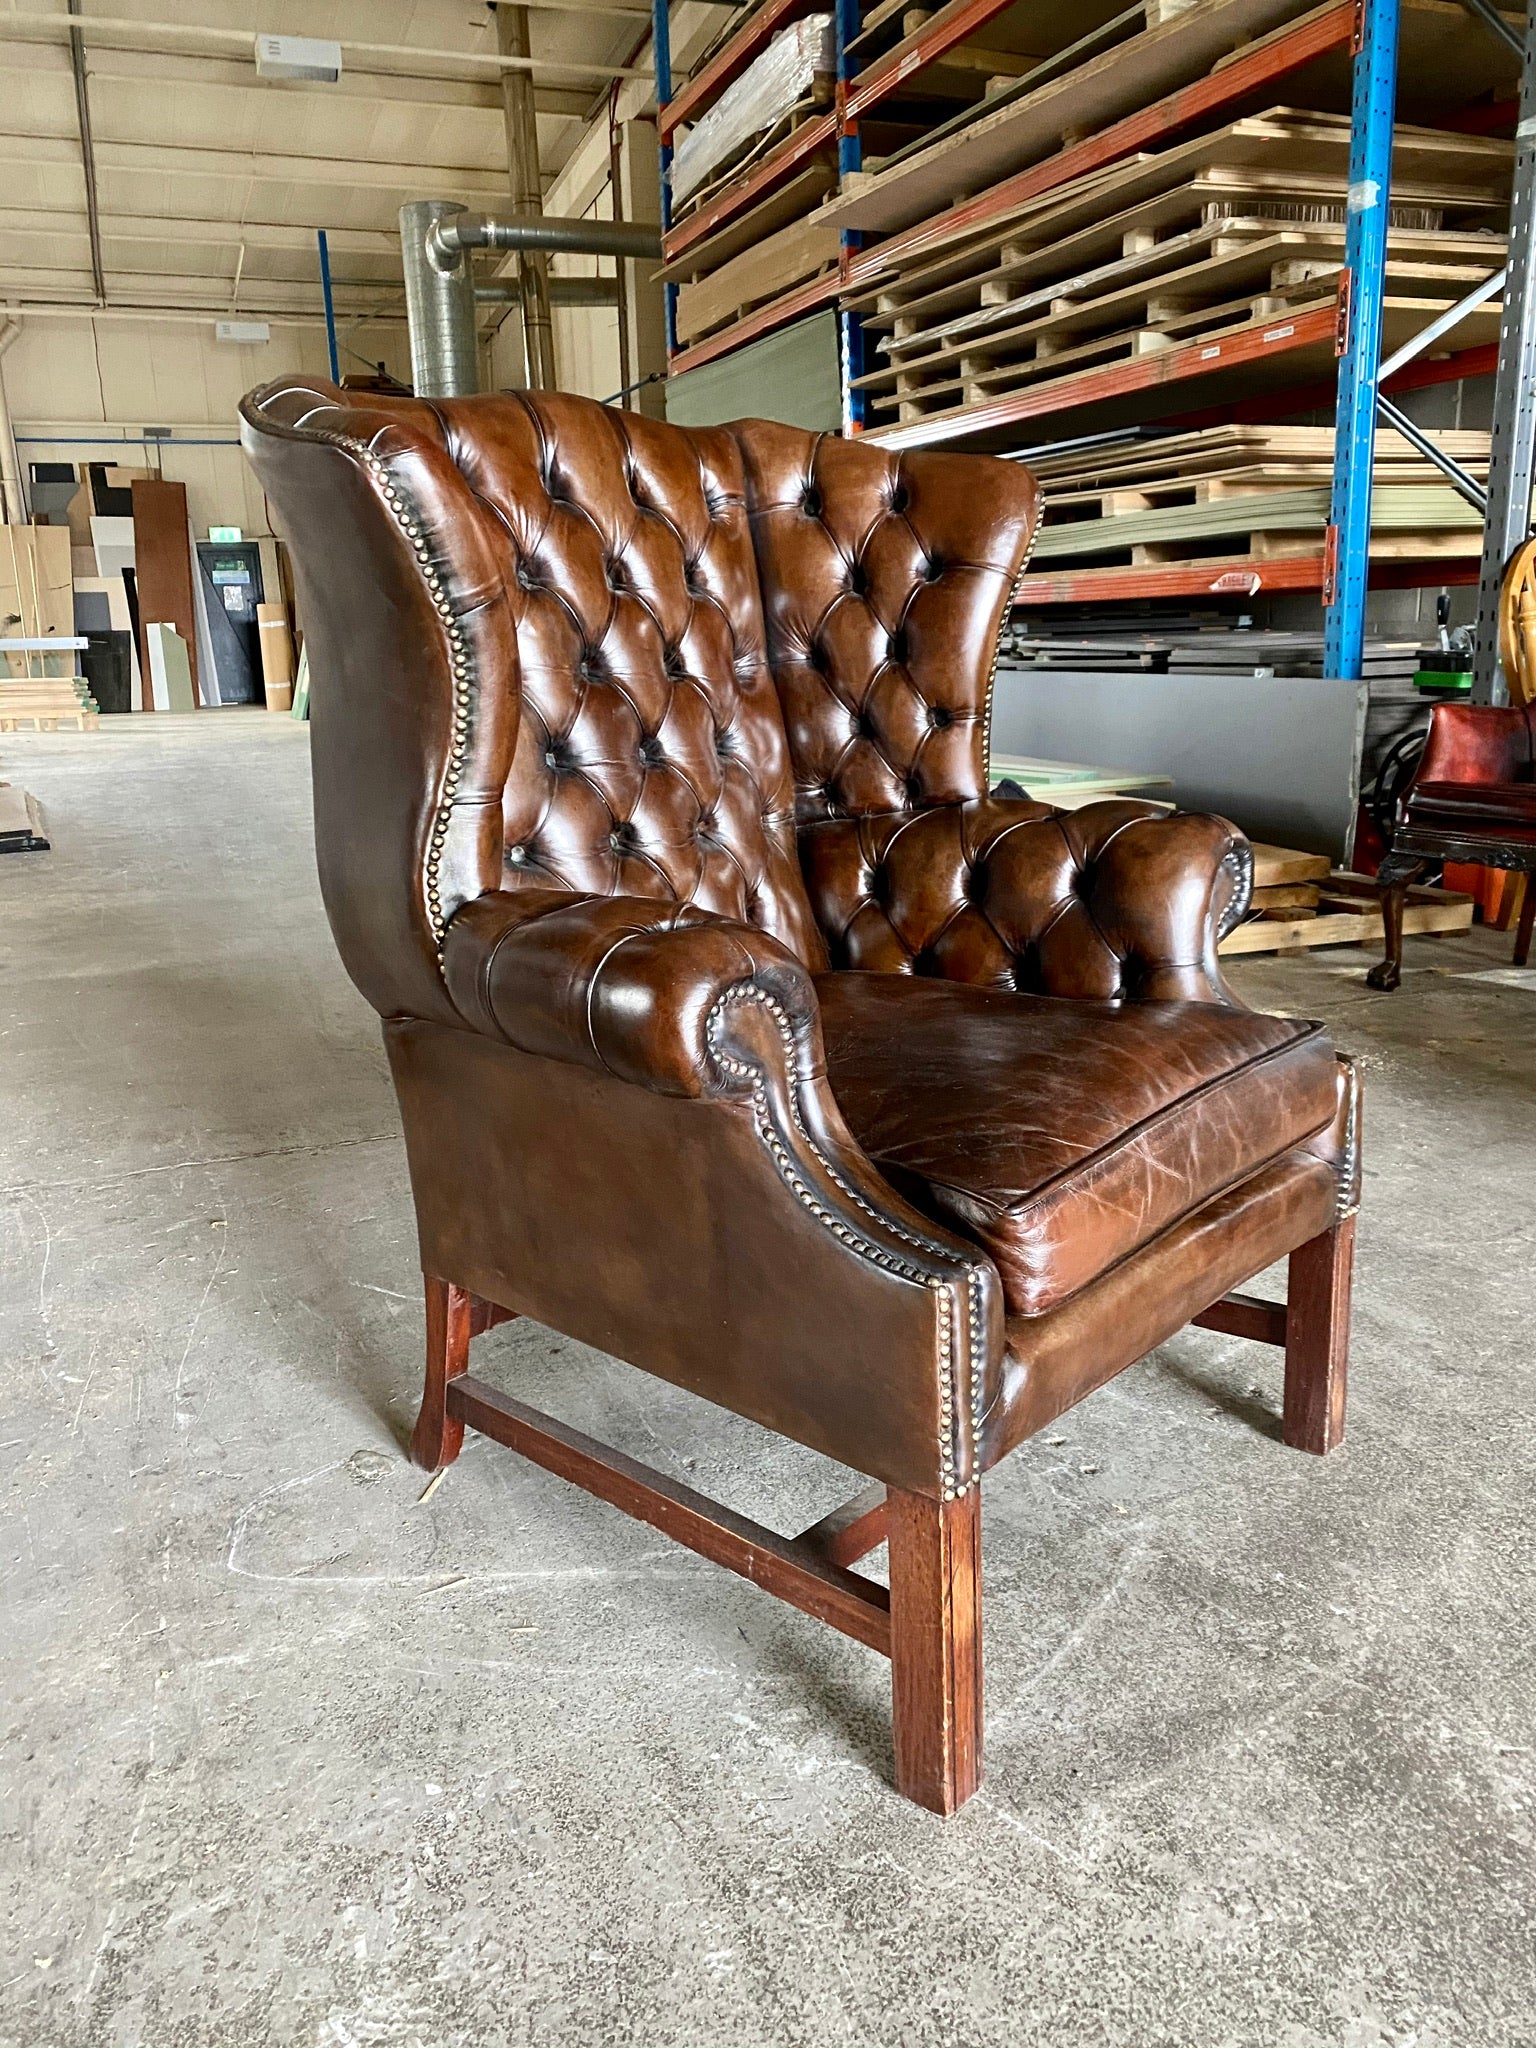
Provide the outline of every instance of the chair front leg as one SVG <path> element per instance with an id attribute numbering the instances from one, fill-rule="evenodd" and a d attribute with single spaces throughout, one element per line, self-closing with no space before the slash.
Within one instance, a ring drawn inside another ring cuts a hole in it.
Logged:
<path id="1" fill-rule="evenodd" d="M 944 1816 L 954 1813 L 979 1787 L 982 1775 L 982 1686 L 980 1491 L 975 1485 L 960 1499 L 944 1501 L 891 1489 L 888 1504 L 895 1777 L 898 1790 L 924 1808 Z"/>
<path id="2" fill-rule="evenodd" d="M 464 1421 L 448 1413 L 446 1402 L 448 1382 L 468 1372 L 470 1339 L 475 1332 L 477 1298 L 467 1290 L 431 1274 L 424 1274 L 427 1350 L 424 1394 L 411 1442 L 411 1457 L 420 1466 L 433 1472 L 454 1461 L 462 1449 Z"/>
<path id="3" fill-rule="evenodd" d="M 1344 1434 L 1355 1224 L 1352 1212 L 1290 1255 L 1286 1312 L 1283 1436 L 1287 1446 L 1323 1456 L 1340 1444 Z"/>
<path id="4" fill-rule="evenodd" d="M 1425 870 L 1427 862 L 1413 856 L 1389 852 L 1381 862 L 1377 877 L 1381 890 L 1381 904 L 1384 927 L 1384 958 L 1366 976 L 1368 986 L 1388 993 L 1400 986 L 1403 948 L 1403 922 L 1408 888 Z"/>

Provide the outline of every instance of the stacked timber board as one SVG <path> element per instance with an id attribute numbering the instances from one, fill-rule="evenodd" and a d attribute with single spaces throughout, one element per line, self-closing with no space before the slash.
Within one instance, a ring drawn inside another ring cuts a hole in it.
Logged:
<path id="1" fill-rule="evenodd" d="M 1349 128 L 1343 119 L 1277 108 L 1159 154 L 1137 157 L 1017 205 L 984 226 L 924 238 L 917 249 L 868 259 L 887 273 L 848 305 L 865 318 L 866 358 L 879 364 L 857 380 L 875 420 L 945 418 L 1008 393 L 1149 353 L 1276 325 L 1335 299 L 1344 253 Z M 1507 189 L 1513 152 L 1499 141 L 1406 128 L 1399 131 L 1386 273 L 1387 331 L 1413 331 L 1466 295 L 1503 262 L 1505 239 L 1493 226 Z M 1446 344 L 1461 347 L 1496 338 L 1501 308 L 1490 301 L 1462 320 Z"/>
<path id="2" fill-rule="evenodd" d="M 1080 24 L 1069 67 L 1059 55 L 1013 81 L 999 80 L 969 114 L 881 161 L 866 148 L 865 169 L 846 180 L 836 213 L 841 226 L 862 232 L 902 230 L 1078 142 L 1184 88 L 1251 61 L 1260 69 L 1265 48 L 1292 28 L 1329 12 L 1292 0 L 1154 0 L 1108 19 L 1095 1 L 1071 12 Z M 1402 0 L 1399 109 L 1406 117 L 1491 100 L 1517 89 L 1517 64 L 1489 36 L 1468 36 L 1466 12 L 1452 0 Z M 1297 102 L 1341 113 L 1349 107 L 1350 68 L 1347 48 L 1341 45 L 1291 73 Z M 1037 26 L 1057 13 L 1047 0 L 1020 0 L 976 35 L 1000 41 L 1010 25 L 1019 47 L 1050 48 Z M 910 58 L 900 45 L 875 61 L 898 68 Z M 967 0 L 952 0 L 926 27 L 962 12 Z"/>
<path id="3" fill-rule="evenodd" d="M 1148 565 L 1241 555 L 1258 560 L 1317 553 L 1330 514 L 1333 429 L 1235 424 L 1040 456 L 1031 463 L 1045 494 L 1044 518 L 1031 561 L 1037 571 L 1065 561 Z M 1372 553 L 1377 559 L 1478 555 L 1482 530 L 1481 516 L 1395 431 L 1383 430 L 1378 438 L 1374 476 Z M 1439 433 L 1439 445 L 1477 480 L 1486 479 L 1490 436 L 1477 432 Z M 1019 602 L 1029 603 L 1026 576 Z"/>
<path id="4" fill-rule="evenodd" d="M 46 679 L 0 680 L 0 733 L 28 729 L 43 731 L 72 730 L 95 730 L 99 724 L 98 708 L 82 677 Z"/>

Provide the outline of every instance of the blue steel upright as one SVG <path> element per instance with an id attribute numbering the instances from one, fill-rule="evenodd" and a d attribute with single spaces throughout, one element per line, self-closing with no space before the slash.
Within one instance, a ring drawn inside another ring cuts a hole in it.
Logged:
<path id="1" fill-rule="evenodd" d="M 860 0 L 836 0 L 834 19 L 836 74 L 839 85 L 839 177 L 858 171 L 862 164 L 862 146 L 856 123 L 852 132 L 844 132 L 842 121 L 843 91 L 858 67 L 850 55 L 850 46 L 860 31 Z M 842 372 L 843 426 L 845 434 L 857 431 L 864 419 L 864 393 L 853 389 L 853 382 L 864 370 L 863 322 L 851 313 L 839 312 L 840 359 Z M 844 255 L 857 250 L 863 242 L 859 232 L 843 230 L 839 244 Z"/>
<path id="2" fill-rule="evenodd" d="M 669 0 L 652 0 L 653 38 L 653 59 L 658 117 L 672 97 Z M 662 231 L 665 236 L 671 225 L 670 170 L 673 153 L 670 144 L 659 144 L 660 212 Z M 666 284 L 663 289 L 666 351 L 669 359 L 676 347 L 676 285 Z"/>
<path id="3" fill-rule="evenodd" d="M 339 384 L 341 378 L 328 246 L 328 233 L 322 229 L 317 231 L 317 241 L 331 382 Z"/>
<path id="4" fill-rule="evenodd" d="M 1362 674 L 1370 531 L 1377 381 L 1380 358 L 1399 26 L 1399 0 L 1360 0 L 1354 61 L 1345 260 L 1348 295 L 1338 373 L 1334 473 L 1325 567 L 1325 674 L 1355 680 Z"/>

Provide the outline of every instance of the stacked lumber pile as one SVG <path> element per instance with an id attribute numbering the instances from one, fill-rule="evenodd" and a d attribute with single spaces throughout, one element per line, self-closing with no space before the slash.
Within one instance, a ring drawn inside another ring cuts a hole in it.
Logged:
<path id="1" fill-rule="evenodd" d="M 68 730 L 96 730 L 99 724 L 98 708 L 84 679 L 78 676 L 64 677 L 0 678 L 0 733 L 28 729 L 43 731 Z"/>
<path id="2" fill-rule="evenodd" d="M 1031 464 L 1046 493 L 1043 524 L 1031 561 L 1036 570 L 1067 561 L 1139 566 L 1240 556 L 1259 560 L 1318 553 L 1330 513 L 1333 437 L 1332 428 L 1235 425 L 1177 433 L 1115 446 L 1042 456 Z M 1374 469 L 1372 556 L 1383 559 L 1478 555 L 1482 537 L 1482 518 L 1436 469 L 1393 430 L 1381 430 Z M 1476 479 L 1486 480 L 1491 437 L 1482 432 L 1438 433 L 1437 442 Z M 1027 576 L 1019 600 L 1028 603 Z"/>
<path id="3" fill-rule="evenodd" d="M 1156 155 L 1133 158 L 1019 205 L 977 229 L 926 237 L 915 254 L 893 251 L 886 276 L 851 303 L 879 365 L 858 380 L 876 420 L 943 417 L 1020 389 L 1147 353 L 1263 327 L 1335 298 L 1344 255 L 1349 129 L 1341 117 L 1275 109 Z M 1488 139 L 1401 127 L 1398 132 L 1389 236 L 1384 324 L 1389 348 L 1447 309 L 1501 265 L 1506 239 L 1491 226 L 1509 185 L 1510 146 Z M 1501 307 L 1491 301 L 1461 321 L 1444 345 L 1462 347 L 1497 337 Z"/>
<path id="4" fill-rule="evenodd" d="M 889 233 L 938 215 L 961 195 L 977 193 L 1236 63 L 1260 60 L 1266 43 L 1311 11 L 1304 0 L 1148 0 L 1125 9 L 1105 0 L 1017 0 L 942 54 L 943 67 L 979 66 L 982 95 L 911 142 L 882 155 L 866 136 L 863 170 L 846 180 L 837 213 L 847 229 Z M 1468 37 L 1462 12 L 1444 0 L 1402 0 L 1399 105 L 1407 117 L 1507 96 L 1516 86 L 1515 62 L 1489 37 Z M 1347 52 L 1337 50 L 1292 74 L 1299 102 L 1344 114 L 1349 105 L 1350 73 Z M 901 14 L 902 40 L 865 60 L 870 72 L 920 64 L 919 39 L 971 13 L 966 0 L 953 0 L 913 29 Z M 879 23 L 895 10 L 878 8 L 866 15 L 859 47 L 873 48 Z M 1010 52 L 1034 59 L 1011 77 Z M 926 69 L 912 81 L 926 87 Z"/>
<path id="5" fill-rule="evenodd" d="M 1288 848 L 1254 844 L 1254 890 L 1248 916 L 1219 943 L 1220 955 L 1293 952 L 1334 945 L 1375 946 L 1383 940 L 1379 887 L 1373 877 L 1332 868 L 1327 858 Z M 1440 888 L 1411 887 L 1404 915 L 1404 931 L 1424 935 L 1444 935 L 1469 930 L 1474 908 L 1471 896 Z"/>

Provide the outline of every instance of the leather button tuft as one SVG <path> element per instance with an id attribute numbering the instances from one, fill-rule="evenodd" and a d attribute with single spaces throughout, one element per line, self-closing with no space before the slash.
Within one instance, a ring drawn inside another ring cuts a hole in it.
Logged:
<path id="1" fill-rule="evenodd" d="M 517 866 L 526 865 L 529 857 L 527 849 L 521 845 L 514 845 L 506 850 L 505 860 L 508 865 Z"/>
<path id="2" fill-rule="evenodd" d="M 851 592 L 861 596 L 867 594 L 870 584 L 868 573 L 861 561 L 856 560 L 849 565 L 848 580 L 848 587 Z"/>
<path id="3" fill-rule="evenodd" d="M 637 842 L 637 837 L 633 825 L 625 823 L 619 825 L 610 833 L 608 841 L 610 849 L 616 853 L 622 853 L 632 850 Z"/>
<path id="4" fill-rule="evenodd" d="M 932 705 L 929 710 L 929 722 L 932 727 L 941 730 L 949 728 L 954 722 L 953 714 L 945 705 Z"/>
<path id="5" fill-rule="evenodd" d="M 651 735 L 643 740 L 639 749 L 639 755 L 643 764 L 648 767 L 656 767 L 662 765 L 666 759 L 665 749 L 657 736 Z"/>
<path id="6" fill-rule="evenodd" d="M 904 483 L 897 482 L 890 491 L 888 505 L 891 512 L 898 515 L 905 513 L 910 503 L 910 492 Z"/>
<path id="7" fill-rule="evenodd" d="M 923 565 L 921 573 L 923 582 L 930 584 L 936 583 L 943 574 L 945 565 L 940 557 L 935 554 L 929 556 Z"/>
<path id="8" fill-rule="evenodd" d="M 801 508 L 806 516 L 814 518 L 820 517 L 822 510 L 822 497 L 814 484 L 807 482 L 801 497 Z"/>
<path id="9" fill-rule="evenodd" d="M 900 628 L 890 636 L 888 647 L 888 659 L 896 663 L 904 664 L 908 657 L 908 638 L 905 628 Z"/>
<path id="10" fill-rule="evenodd" d="M 674 644 L 667 644 L 663 651 L 663 673 L 669 680 L 680 681 L 686 674 L 686 668 L 680 648 Z"/>

